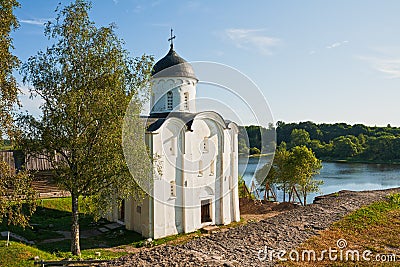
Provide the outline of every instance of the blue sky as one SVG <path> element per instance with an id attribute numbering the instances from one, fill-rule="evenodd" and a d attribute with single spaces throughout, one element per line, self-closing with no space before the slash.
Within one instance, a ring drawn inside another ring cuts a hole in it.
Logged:
<path id="1" fill-rule="evenodd" d="M 241 71 L 255 82 L 267 99 L 273 114 L 275 121 L 295 122 L 309 120 L 316 122 L 342 122 L 384 126 L 388 124 L 400 126 L 400 15 L 400 1 L 379 0 L 295 1 L 174 1 L 160 0 L 156 1 L 142 0 L 94 0 L 90 16 L 100 26 L 114 23 L 118 25 L 117 34 L 126 42 L 125 46 L 135 57 L 144 53 L 154 55 L 157 60 L 164 56 L 168 50 L 169 29 L 173 26 L 175 35 L 175 50 L 188 61 L 211 61 L 226 64 Z M 48 0 L 20 1 L 22 7 L 15 11 L 22 26 L 13 34 L 16 55 L 23 61 L 49 44 L 43 33 L 43 22 L 53 19 L 58 1 Z M 38 100 L 30 101 L 23 95 L 24 108 L 36 113 Z M 72 1 L 60 1 L 65 4 Z"/>

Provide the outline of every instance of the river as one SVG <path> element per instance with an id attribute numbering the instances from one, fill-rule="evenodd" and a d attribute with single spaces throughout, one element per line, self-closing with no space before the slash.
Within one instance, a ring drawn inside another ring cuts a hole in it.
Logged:
<path id="1" fill-rule="evenodd" d="M 325 183 L 320 187 L 321 193 L 311 194 L 307 197 L 307 202 L 311 203 L 316 195 L 333 193 L 342 190 L 352 190 L 356 191 L 380 189 L 385 189 L 389 188 L 400 187 L 400 165 L 380 164 L 346 163 L 341 163 L 323 162 L 320 174 L 315 177 L 315 179 L 321 180 Z M 260 158 L 241 158 L 239 160 L 239 173 L 243 173 L 242 174 L 247 186 L 250 188 L 252 180 L 257 169 L 265 164 L 270 159 L 266 157 Z M 282 196 L 281 192 L 278 192 L 278 201 L 282 201 L 283 196 Z"/>

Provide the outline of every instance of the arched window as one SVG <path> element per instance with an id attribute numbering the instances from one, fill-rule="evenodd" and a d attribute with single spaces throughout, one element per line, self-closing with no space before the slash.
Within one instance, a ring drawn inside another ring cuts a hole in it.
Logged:
<path id="1" fill-rule="evenodd" d="M 167 108 L 168 110 L 172 110 L 173 108 L 173 94 L 170 90 L 167 94 Z"/>

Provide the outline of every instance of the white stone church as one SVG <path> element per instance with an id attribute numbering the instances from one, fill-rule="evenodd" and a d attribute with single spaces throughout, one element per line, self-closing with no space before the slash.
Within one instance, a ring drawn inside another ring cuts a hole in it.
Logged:
<path id="1" fill-rule="evenodd" d="M 147 123 L 146 142 L 153 156 L 157 156 L 157 161 L 160 166 L 154 166 L 162 170 L 154 172 L 152 197 L 148 197 L 140 202 L 125 199 L 121 208 L 115 209 L 110 219 L 123 223 L 128 230 L 133 230 L 141 234 L 145 237 L 159 238 L 180 233 L 189 233 L 208 225 L 223 225 L 240 220 L 238 189 L 238 128 L 235 123 L 224 120 L 221 115 L 213 111 L 196 112 L 196 87 L 198 80 L 191 65 L 175 52 L 171 41 L 170 50 L 166 56 L 161 59 L 153 66 L 152 75 L 152 94 L 150 115 L 146 117 Z"/>

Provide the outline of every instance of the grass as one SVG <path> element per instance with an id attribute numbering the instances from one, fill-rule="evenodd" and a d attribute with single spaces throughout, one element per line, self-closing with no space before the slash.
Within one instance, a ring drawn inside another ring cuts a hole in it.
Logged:
<path id="1" fill-rule="evenodd" d="M 49 239 L 56 239 L 65 237 L 57 231 L 70 231 L 71 227 L 71 198 L 53 198 L 39 200 L 38 206 L 30 221 L 30 226 L 25 228 L 13 226 L 7 226 L 4 221 L 0 226 L 0 231 L 10 231 L 27 239 L 36 242 L 34 246 L 28 246 L 14 241 L 10 247 L 0 246 L 0 266 L 33 266 L 33 261 L 28 259 L 38 255 L 41 259 L 49 260 L 60 260 L 66 258 L 74 258 L 70 252 L 70 240 L 64 240 L 48 243 L 42 241 Z M 126 254 L 126 253 L 109 250 L 107 248 L 131 244 L 135 245 L 143 240 L 142 236 L 134 232 L 126 230 L 121 227 L 103 234 L 90 236 L 87 238 L 81 238 L 80 242 L 82 255 L 81 258 L 86 259 L 91 259 L 95 258 L 95 252 L 100 252 L 102 256 L 98 259 L 109 259 L 119 257 Z M 84 231 L 95 230 L 109 223 L 111 223 L 103 219 L 94 223 L 94 219 L 91 215 L 80 213 L 80 226 L 81 236 Z"/>
<path id="2" fill-rule="evenodd" d="M 15 267 L 17 266 L 22 267 L 29 266 L 33 266 L 33 258 L 39 255 L 40 259 L 49 260 L 54 259 L 54 256 L 49 253 L 40 250 L 17 242 L 11 242 L 10 246 L 6 247 L 6 242 L 1 240 L 0 241 L 0 266 L 5 267 Z"/>
<path id="3" fill-rule="evenodd" d="M 311 262 L 309 263 L 303 261 L 297 262 L 290 261 L 281 264 L 285 266 L 400 266 L 400 194 L 392 194 L 384 201 L 377 202 L 357 210 L 346 216 L 341 220 L 333 225 L 328 229 L 320 232 L 319 235 L 311 238 L 304 243 L 296 250 L 300 252 L 307 250 L 314 250 L 320 256 L 322 250 L 331 248 L 339 250 L 337 246 L 337 242 L 340 238 L 346 240 L 347 246 L 341 250 L 345 253 L 350 250 L 358 250 L 361 256 L 364 251 L 368 250 L 372 253 L 370 262 L 365 261 L 360 257 L 360 261 L 356 261 L 346 260 L 345 256 L 342 260 L 333 261 L 329 261 L 327 255 L 324 261 Z M 389 255 L 391 258 L 393 254 L 397 255 L 396 262 L 391 261 L 384 262 L 372 261 L 379 255 Z"/>
<path id="4" fill-rule="evenodd" d="M 362 208 L 352 213 L 336 224 L 336 226 L 343 230 L 349 231 L 351 233 L 363 230 L 369 226 L 375 224 L 381 224 L 385 223 L 388 219 L 388 212 L 395 210 L 400 209 L 400 194 L 393 194 L 388 196 L 386 201 L 382 201 L 374 203 L 367 207 Z"/>
<path id="5" fill-rule="evenodd" d="M 374 255 L 379 254 L 395 253 L 399 256 L 397 263 L 387 263 L 383 266 L 400 266 L 400 194 L 392 194 L 384 201 L 377 202 L 353 212 L 326 230 L 320 232 L 318 236 L 313 237 L 299 247 L 296 251 L 307 250 L 313 250 L 319 252 L 330 247 L 337 249 L 336 242 L 340 239 L 345 239 L 348 245 L 346 249 L 363 251 L 370 250 Z M 13 266 L 33 266 L 33 257 L 37 256 L 41 259 L 47 260 L 78 259 L 69 253 L 70 241 L 66 240 L 50 243 L 42 243 L 44 239 L 61 237 L 55 231 L 63 230 L 69 231 L 71 222 L 70 213 L 70 198 L 59 198 L 40 200 L 39 206 L 31 221 L 31 227 L 25 228 L 11 227 L 9 230 L 37 243 L 33 246 L 29 246 L 13 241 L 9 247 L 5 247 L 5 241 L 0 241 L 0 266 L 4 267 Z M 110 259 L 122 256 L 128 253 L 124 248 L 144 246 L 144 239 L 137 233 L 120 228 L 104 234 L 81 239 L 82 259 Z M 193 233 L 176 235 L 154 240 L 154 245 L 183 243 L 203 235 L 199 230 Z M 310 266 L 372 266 L 369 262 L 329 261 L 313 262 Z M 92 217 L 86 214 L 81 214 L 81 231 L 96 229 L 110 222 L 104 220 L 94 223 Z M 307 262 L 281 262 L 286 266 L 307 266 Z M 227 226 L 234 227 L 247 223 L 243 221 Z M 100 258 L 95 256 L 95 252 L 101 252 Z M 1 230 L 7 229 L 6 225 L 0 225 Z"/>
<path id="6" fill-rule="evenodd" d="M 25 228 L 13 226 L 7 226 L 5 221 L 0 226 L 0 231 L 10 231 L 24 237 L 30 241 L 41 242 L 44 240 L 49 239 L 61 238 L 64 236 L 55 231 L 69 231 L 71 228 L 71 198 L 54 198 L 52 199 L 47 199 L 39 200 L 37 209 L 30 220 L 30 226 Z M 81 229 L 87 229 L 94 219 L 90 216 L 85 214 L 80 214 L 80 223 Z"/>
<path id="7" fill-rule="evenodd" d="M 47 239 L 60 238 L 64 236 L 55 231 L 69 231 L 71 226 L 71 198 L 53 198 L 39 200 L 37 209 L 30 221 L 31 226 L 24 229 L 20 227 L 8 226 L 4 224 L 0 224 L 0 230 L 4 231 L 8 230 L 35 242 L 35 245 L 31 246 L 26 245 L 13 241 L 9 247 L 5 247 L 5 241 L 0 241 L 0 267 L 13 266 L 33 266 L 33 257 L 38 256 L 42 259 L 47 260 L 78 259 L 70 254 L 70 240 L 62 240 L 55 242 L 47 243 L 42 241 Z M 81 238 L 81 259 L 113 259 L 128 254 L 132 249 L 141 247 L 145 245 L 145 241 L 141 235 L 133 231 L 129 231 L 121 227 L 103 234 L 91 236 L 87 238 Z M 180 234 L 154 240 L 152 245 L 173 244 L 177 244 L 184 243 L 192 239 L 202 236 L 202 232 L 199 230 L 195 232 L 186 234 Z M 93 230 L 102 227 L 109 222 L 103 219 L 97 222 L 93 222 L 93 217 L 89 215 L 80 213 L 80 231 Z M 242 220 L 227 226 L 221 228 L 234 227 L 247 223 Z M 95 252 L 101 252 L 100 258 L 95 256 Z"/>

